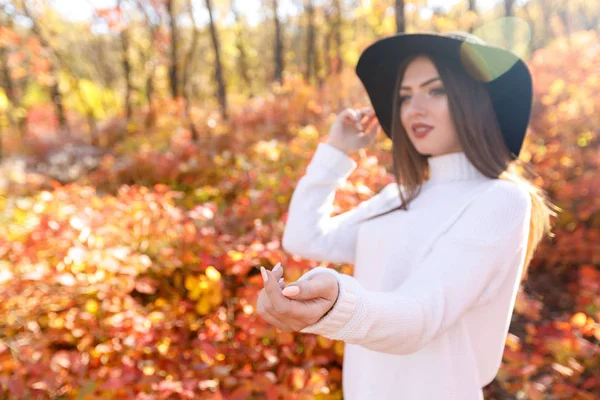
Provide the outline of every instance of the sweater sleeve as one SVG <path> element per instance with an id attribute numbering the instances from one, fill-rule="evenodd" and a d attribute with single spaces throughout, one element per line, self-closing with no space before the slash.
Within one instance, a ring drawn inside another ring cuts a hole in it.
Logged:
<path id="1" fill-rule="evenodd" d="M 393 200 L 399 205 L 399 194 L 395 183 L 389 184 L 377 194 L 350 210 L 332 217 L 334 199 L 336 191 L 348 178 L 357 165 L 353 159 L 338 149 L 326 143 L 320 143 L 317 148 L 308 166 L 305 174 L 299 181 L 290 200 L 287 220 L 282 239 L 282 247 L 289 253 L 313 260 L 327 262 L 354 263 L 357 236 L 361 221 L 379 211 L 385 211 L 383 206 L 389 204 L 391 209 Z"/>
<path id="2" fill-rule="evenodd" d="M 324 267 L 318 267 L 305 274 L 301 279 L 320 271 L 334 274 L 338 279 L 340 291 L 337 302 L 326 316 L 300 332 L 317 334 L 333 339 L 359 345 L 372 350 L 396 354 L 409 354 L 417 351 L 442 334 L 471 308 L 493 297 L 509 269 L 518 267 L 523 263 L 527 244 L 531 206 L 530 198 L 527 192 L 511 182 L 503 181 L 493 187 L 466 208 L 456 222 L 444 233 L 440 235 L 406 281 L 390 292 L 378 292 L 365 290 L 355 278 Z"/>

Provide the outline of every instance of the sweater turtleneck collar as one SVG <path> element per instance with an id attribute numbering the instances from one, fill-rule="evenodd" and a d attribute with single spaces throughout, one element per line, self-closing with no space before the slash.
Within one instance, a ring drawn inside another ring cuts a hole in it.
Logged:
<path id="1" fill-rule="evenodd" d="M 476 179 L 485 179 L 486 177 L 469 161 L 464 152 L 455 152 L 442 155 L 429 157 L 428 162 L 430 174 L 429 182 L 446 182 Z"/>

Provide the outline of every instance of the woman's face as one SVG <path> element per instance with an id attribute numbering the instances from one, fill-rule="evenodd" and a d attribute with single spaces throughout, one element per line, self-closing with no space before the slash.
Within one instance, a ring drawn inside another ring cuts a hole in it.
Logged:
<path id="1" fill-rule="evenodd" d="M 442 82 L 434 63 L 428 58 L 423 56 L 414 59 L 408 66 L 403 77 L 399 94 L 400 116 L 401 122 L 411 141 L 420 154 L 435 156 L 461 151 L 460 146 L 449 108 L 448 99 Z"/>

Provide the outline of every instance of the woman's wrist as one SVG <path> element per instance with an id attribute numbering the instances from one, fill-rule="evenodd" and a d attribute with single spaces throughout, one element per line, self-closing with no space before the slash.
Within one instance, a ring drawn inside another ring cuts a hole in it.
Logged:
<path id="1" fill-rule="evenodd" d="M 329 139 L 326 143 L 331 146 L 348 155 L 351 153 L 340 145 L 335 143 L 337 142 L 330 140 Z"/>

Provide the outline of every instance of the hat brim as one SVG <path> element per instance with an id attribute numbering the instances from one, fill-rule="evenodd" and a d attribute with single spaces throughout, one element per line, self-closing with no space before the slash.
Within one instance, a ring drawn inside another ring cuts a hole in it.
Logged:
<path id="1" fill-rule="evenodd" d="M 532 78 L 526 64 L 515 54 L 505 49 L 485 44 L 480 44 L 451 36 L 443 36 L 439 34 L 418 33 L 420 34 L 400 34 L 379 40 L 365 49 L 361 55 L 355 69 L 358 76 L 366 90 L 380 124 L 386 135 L 391 138 L 392 112 L 395 84 L 399 66 L 407 58 L 417 54 L 436 54 L 460 64 L 469 72 L 473 78 L 482 81 L 490 96 L 505 141 L 513 159 L 519 155 L 530 118 L 532 103 Z"/>

